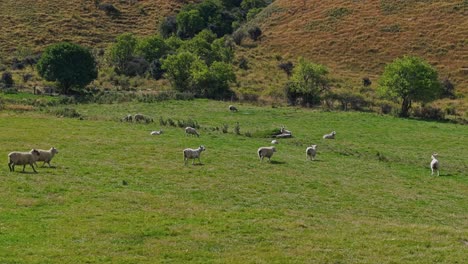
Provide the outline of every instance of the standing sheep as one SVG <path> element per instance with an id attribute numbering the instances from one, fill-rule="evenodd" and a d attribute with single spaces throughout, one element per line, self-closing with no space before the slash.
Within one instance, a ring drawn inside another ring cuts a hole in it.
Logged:
<path id="1" fill-rule="evenodd" d="M 37 160 L 35 161 L 43 161 L 42 167 L 44 167 L 45 163 L 48 163 L 49 167 L 51 167 L 50 162 L 54 156 L 54 155 L 59 153 L 57 149 L 54 147 L 50 148 L 52 149 L 46 150 L 38 149 L 38 150 L 40 154 Z M 35 164 L 37 168 L 37 166 L 36 162 L 33 163 Z"/>
<path id="2" fill-rule="evenodd" d="M 233 105 L 229 105 L 229 110 L 232 112 L 238 112 L 238 109 Z"/>
<path id="3" fill-rule="evenodd" d="M 271 158 L 274 152 L 276 152 L 276 148 L 273 146 L 269 147 L 260 147 L 257 152 L 259 157 L 262 162 L 264 158 L 264 157 L 268 158 L 268 159 L 271 163 Z"/>
<path id="4" fill-rule="evenodd" d="M 437 171 L 437 176 L 439 176 L 439 174 L 440 170 L 439 172 L 440 167 L 439 162 L 437 159 L 438 154 L 437 153 L 433 153 L 431 157 L 432 159 L 431 164 L 430 162 L 431 171 L 431 175 L 434 175 L 434 171 Z"/>
<path id="5" fill-rule="evenodd" d="M 30 165 L 35 173 L 37 173 L 33 165 L 36 160 L 38 159 L 40 154 L 38 150 L 34 149 L 30 150 L 32 151 L 26 152 L 12 152 L 8 154 L 8 158 L 9 160 L 8 165 L 11 172 L 15 171 L 14 170 L 15 165 L 23 165 L 23 172 L 25 171 L 25 167 L 28 163 Z"/>
<path id="6" fill-rule="evenodd" d="M 195 149 L 187 148 L 183 150 L 184 161 L 184 165 L 187 165 L 188 161 L 188 159 L 193 159 L 192 164 L 193 166 L 195 159 L 198 159 L 200 165 L 201 163 L 200 156 L 202 151 L 205 151 L 206 149 L 202 144 L 199 148 Z"/>
<path id="7" fill-rule="evenodd" d="M 200 136 L 196 129 L 191 127 L 186 127 L 185 130 L 186 135 L 196 135 L 198 137 Z"/>
<path id="8" fill-rule="evenodd" d="M 306 148 L 306 159 L 310 160 L 314 160 L 316 155 L 316 149 L 317 145 L 311 145 L 311 146 Z"/>
<path id="9" fill-rule="evenodd" d="M 334 131 L 330 132 L 332 133 L 326 134 L 322 137 L 324 138 L 322 139 L 335 139 L 336 132 Z"/>

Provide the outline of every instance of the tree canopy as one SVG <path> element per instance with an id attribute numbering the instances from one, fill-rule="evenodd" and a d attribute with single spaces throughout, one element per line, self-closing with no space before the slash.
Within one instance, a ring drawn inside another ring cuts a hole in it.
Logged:
<path id="1" fill-rule="evenodd" d="M 95 59 L 89 50 L 79 45 L 66 42 L 54 44 L 46 48 L 37 64 L 37 68 L 39 75 L 48 81 L 57 81 L 60 85 L 61 91 L 66 94 L 70 93 L 70 88 L 83 88 L 91 82 L 96 79 L 98 74 Z"/>
<path id="2" fill-rule="evenodd" d="M 380 90 L 384 95 L 396 100 L 401 100 L 401 110 L 400 115 L 405 117 L 409 115 L 409 111 L 411 108 L 413 101 L 428 102 L 438 98 L 441 92 L 440 84 L 438 80 L 438 73 L 432 66 L 422 59 L 414 56 L 405 56 L 401 58 L 398 58 L 386 66 L 384 72 L 379 80 Z"/>

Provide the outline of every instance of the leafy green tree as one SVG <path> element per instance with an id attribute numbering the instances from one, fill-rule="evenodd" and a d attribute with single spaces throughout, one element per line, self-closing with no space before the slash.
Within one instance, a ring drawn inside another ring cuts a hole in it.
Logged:
<path id="1" fill-rule="evenodd" d="M 195 68 L 192 73 L 195 86 L 195 90 L 198 95 L 202 97 L 210 98 L 215 99 L 223 99 L 229 97 L 232 93 L 229 88 L 229 83 L 235 82 L 236 78 L 233 69 L 231 65 L 223 62 L 215 62 L 209 67 L 205 65 L 201 65 L 201 67 Z"/>
<path id="2" fill-rule="evenodd" d="M 234 52 L 233 47 L 228 44 L 226 44 L 227 42 L 226 37 L 222 37 L 215 40 L 211 43 L 211 52 L 209 58 L 208 64 L 211 64 L 216 61 L 219 61 L 227 63 L 231 63 L 234 57 Z"/>
<path id="3" fill-rule="evenodd" d="M 230 9 L 234 7 L 239 7 L 242 2 L 242 0 L 220 0 L 221 3 L 225 8 Z"/>
<path id="4" fill-rule="evenodd" d="M 162 68 L 165 72 L 165 76 L 170 82 L 173 88 L 180 92 L 187 91 L 193 92 L 195 93 L 194 89 L 192 73 L 195 69 L 199 69 L 206 65 L 204 63 L 199 57 L 192 53 L 185 51 L 183 51 L 173 55 L 169 55 L 162 63 Z"/>
<path id="5" fill-rule="evenodd" d="M 96 63 L 91 51 L 79 45 L 66 42 L 54 44 L 46 48 L 38 62 L 36 67 L 40 76 L 49 81 L 55 81 L 60 84 L 61 92 L 65 94 L 69 94 L 72 88 L 82 88 L 97 78 L 97 70 Z"/>
<path id="6" fill-rule="evenodd" d="M 420 58 L 412 56 L 405 56 L 401 58 L 398 58 L 386 66 L 384 72 L 379 80 L 380 90 L 385 95 L 390 97 L 396 101 L 401 99 L 401 109 L 400 116 L 407 117 L 413 101 L 428 102 L 437 98 L 441 92 L 440 84 L 438 80 L 438 73 L 432 66 Z"/>
<path id="7" fill-rule="evenodd" d="M 147 60 L 145 61 L 153 61 L 157 59 L 159 59 L 168 53 L 170 49 L 163 38 L 157 35 L 153 35 L 142 39 L 137 42 L 135 53 L 140 56 L 141 56 Z"/>
<path id="8" fill-rule="evenodd" d="M 268 5 L 266 1 L 264 0 L 243 0 L 241 4 L 241 8 L 245 10 L 249 10 L 255 8 L 262 8 L 267 6 Z"/>
<path id="9" fill-rule="evenodd" d="M 200 14 L 199 10 L 194 9 L 187 11 L 182 11 L 176 16 L 177 28 L 177 33 L 179 37 L 186 38 L 190 38 L 194 36 L 199 32 L 205 28 L 206 24 L 204 18 Z"/>
<path id="10" fill-rule="evenodd" d="M 176 34 L 177 30 L 177 27 L 176 16 L 168 16 L 167 18 L 166 16 L 159 26 L 159 31 L 160 35 L 164 38 L 167 38 L 171 36 L 172 35 Z"/>
<path id="11" fill-rule="evenodd" d="M 318 104 L 320 100 L 321 93 L 329 89 L 329 80 L 327 76 L 328 70 L 325 66 L 318 64 L 313 63 L 308 61 L 303 58 L 299 58 L 299 62 L 293 69 L 291 78 L 287 85 L 288 89 L 288 92 L 295 95 L 295 97 L 301 97 L 303 100 L 303 104 L 312 104 L 310 105 Z"/>
<path id="12" fill-rule="evenodd" d="M 112 44 L 108 50 L 108 59 L 111 65 L 112 65 L 120 72 L 124 72 L 125 68 L 129 61 L 131 61 L 134 55 L 136 46 L 138 41 L 135 36 L 131 33 L 125 33 L 118 36 L 117 35 L 116 42 Z"/>

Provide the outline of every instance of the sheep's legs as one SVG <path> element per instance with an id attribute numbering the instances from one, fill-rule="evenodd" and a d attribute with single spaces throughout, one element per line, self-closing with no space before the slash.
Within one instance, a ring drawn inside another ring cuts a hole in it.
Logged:
<path id="1" fill-rule="evenodd" d="M 37 173 L 37 172 L 32 164 L 30 164 L 30 165 L 35 173 Z"/>
<path id="2" fill-rule="evenodd" d="M 11 171 L 14 171 L 14 164 L 12 163 L 8 163 L 8 165 L 11 173 Z"/>

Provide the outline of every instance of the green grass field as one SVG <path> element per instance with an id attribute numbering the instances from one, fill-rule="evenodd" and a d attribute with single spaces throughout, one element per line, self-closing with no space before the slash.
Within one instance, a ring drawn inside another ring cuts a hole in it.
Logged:
<path id="1" fill-rule="evenodd" d="M 44 111 L 17 112 L 6 110 L 0 112 L 0 148 L 4 156 L 4 164 L 0 169 L 0 263 L 312 263 L 464 263 L 468 257 L 468 126 L 403 119 L 367 113 L 343 112 L 325 112 L 285 107 L 274 108 L 240 104 L 238 114 L 227 111 L 228 103 L 204 100 L 190 101 L 168 101 L 152 104 L 135 103 L 102 105 L 89 104 L 68 106 L 76 109 L 85 119 L 59 118 Z M 33 147 L 46 149 L 56 146 L 60 152 L 51 162 L 56 168 L 38 168 L 38 174 L 20 172 L 22 168 L 17 166 L 17 172 L 8 172 L 6 155 L 13 150 L 27 151 Z M 271 163 L 259 161 L 255 151 L 261 146 L 269 146 L 271 139 L 255 136 L 282 126 L 293 131 L 294 139 L 281 139 Z M 185 136 L 182 128 L 160 126 L 159 117 L 181 120 L 194 119 L 201 125 L 199 138 Z M 202 165 L 183 166 L 182 150 L 187 147 L 195 148 L 202 144 L 208 149 L 201 156 Z M 117 122 L 128 113 L 142 113 L 153 117 L 156 122 L 148 125 Z M 431 152 L 438 152 L 441 165 L 441 177 L 431 176 L 429 165 Z M 305 149 L 310 144 L 318 144 L 317 161 L 306 161 Z M 337 131 L 337 139 L 325 141 L 320 137 L 333 130 Z M 162 136 L 149 136 L 150 131 L 163 128 Z M 232 131 L 237 121 L 240 125 L 241 136 Z M 218 130 L 224 124 L 229 124 L 229 134 Z M 254 137 L 244 136 L 249 131 Z"/>

